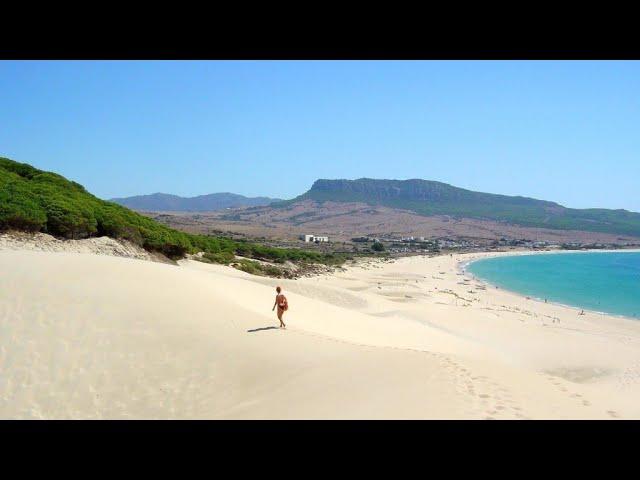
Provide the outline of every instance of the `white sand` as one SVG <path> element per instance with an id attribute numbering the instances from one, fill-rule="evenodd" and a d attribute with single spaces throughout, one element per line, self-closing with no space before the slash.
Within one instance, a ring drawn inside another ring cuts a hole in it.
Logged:
<path id="1" fill-rule="evenodd" d="M 57 252 L 89 253 L 154 261 L 162 261 L 167 264 L 172 262 L 158 254 L 151 254 L 141 247 L 126 240 L 118 239 L 118 240 L 105 236 L 73 240 L 61 240 L 47 234 L 41 233 L 11 232 L 9 233 L 0 233 L 0 250 L 25 250 L 34 251 Z"/>
<path id="2" fill-rule="evenodd" d="M 90 254 L 0 250 L 0 418 L 612 418 L 640 418 L 640 322 L 589 313 L 580 317 L 574 309 L 526 299 L 494 288 L 478 290 L 474 279 L 461 286 L 464 277 L 457 274 L 457 263 L 469 256 L 414 257 L 392 262 L 351 267 L 343 273 L 299 280 L 278 280 L 253 276 L 225 267 L 184 260 L 179 266 Z M 279 331 L 272 308 L 275 284 L 282 284 L 292 309 L 284 315 L 289 329 Z"/>

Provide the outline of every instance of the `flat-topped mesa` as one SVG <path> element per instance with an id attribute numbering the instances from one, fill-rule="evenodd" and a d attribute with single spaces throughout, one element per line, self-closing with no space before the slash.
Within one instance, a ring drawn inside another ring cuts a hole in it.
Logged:
<path id="1" fill-rule="evenodd" d="M 456 218 L 470 218 L 495 221 L 518 226 L 551 229 L 596 232 L 640 237 L 640 213 L 630 212 L 625 210 L 597 209 L 575 209 L 565 207 L 554 202 L 541 200 L 520 196 L 512 196 L 471 191 L 440 182 L 420 179 L 396 180 L 362 178 L 354 180 L 339 179 L 335 180 L 321 179 L 314 182 L 311 189 L 302 195 L 281 205 L 291 204 L 303 200 L 346 202 L 357 202 L 411 211 L 421 215 L 444 215 Z"/>
<path id="2" fill-rule="evenodd" d="M 308 193 L 319 192 L 347 192 L 357 194 L 363 194 L 375 198 L 404 199 L 438 202 L 457 201 L 476 201 L 485 202 L 493 200 L 505 200 L 513 203 L 538 205 L 543 206 L 564 208 L 556 203 L 519 196 L 510 196 L 477 192 L 460 188 L 441 182 L 420 179 L 392 180 L 363 178 L 354 180 L 338 179 L 339 180 L 320 179 L 315 181 Z"/>

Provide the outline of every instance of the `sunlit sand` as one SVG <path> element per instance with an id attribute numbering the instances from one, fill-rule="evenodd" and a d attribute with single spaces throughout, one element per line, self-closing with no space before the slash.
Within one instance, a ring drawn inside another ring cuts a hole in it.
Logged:
<path id="1" fill-rule="evenodd" d="M 0 418 L 145 418 L 279 418 L 541 419 L 546 418 L 640 418 L 640 322 L 587 312 L 580 317 L 574 309 L 527 299 L 483 284 L 462 274 L 458 266 L 476 255 L 405 258 L 392 263 L 368 262 L 331 275 L 295 280 L 280 280 L 249 275 L 231 268 L 185 260 L 178 266 L 96 254 L 0 250 Z M 285 316 L 287 330 L 280 329 L 272 308 L 276 285 L 282 285 L 291 305 Z"/>

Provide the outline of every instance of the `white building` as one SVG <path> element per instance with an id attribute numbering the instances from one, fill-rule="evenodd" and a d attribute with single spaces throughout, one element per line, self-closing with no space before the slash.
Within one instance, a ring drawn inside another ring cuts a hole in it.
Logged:
<path id="1" fill-rule="evenodd" d="M 323 242 L 329 242 L 329 237 L 327 236 L 317 236 L 309 234 L 303 234 L 305 235 L 300 235 L 299 239 L 305 242 L 314 242 L 318 243 Z"/>

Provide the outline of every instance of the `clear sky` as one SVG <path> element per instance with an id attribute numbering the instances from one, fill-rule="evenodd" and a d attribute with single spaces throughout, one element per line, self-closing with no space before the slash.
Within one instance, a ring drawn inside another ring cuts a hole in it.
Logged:
<path id="1" fill-rule="evenodd" d="M 317 178 L 419 178 L 435 180 L 478 191 L 535 197 L 578 208 L 594 207 L 640 209 L 640 62 L 545 62 L 327 61 L 91 62 L 24 62 L 0 61 L 0 155 L 63 174 L 102 198 L 162 192 L 188 196 L 225 191 L 255 196 L 290 198 L 306 191 Z"/>

